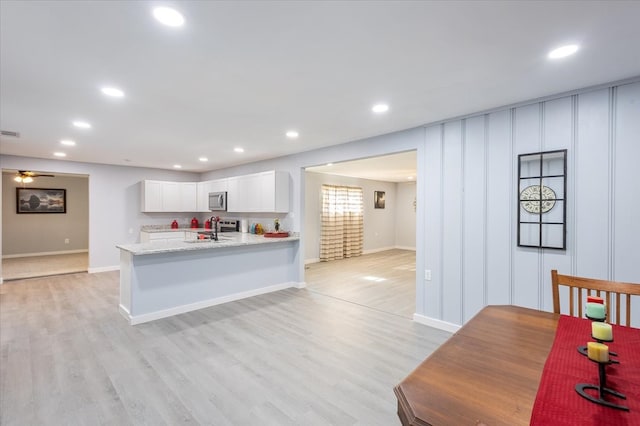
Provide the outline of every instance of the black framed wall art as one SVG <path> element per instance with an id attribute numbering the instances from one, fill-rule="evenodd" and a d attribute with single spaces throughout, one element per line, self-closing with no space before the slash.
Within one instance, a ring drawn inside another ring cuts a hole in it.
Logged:
<path id="1" fill-rule="evenodd" d="M 383 191 L 374 191 L 374 208 L 377 209 L 384 209 L 385 207 L 385 192 Z"/>
<path id="2" fill-rule="evenodd" d="M 566 200 L 567 150 L 550 151 L 518 155 L 518 246 L 566 250 Z"/>
<path id="3" fill-rule="evenodd" d="M 26 188 L 16 188 L 16 208 L 18 214 L 29 213 L 66 213 L 66 189 L 60 189 Z"/>

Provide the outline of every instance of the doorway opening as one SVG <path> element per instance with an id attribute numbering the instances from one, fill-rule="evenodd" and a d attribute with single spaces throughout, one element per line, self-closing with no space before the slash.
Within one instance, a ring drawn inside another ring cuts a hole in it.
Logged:
<path id="1" fill-rule="evenodd" d="M 15 170 L 2 170 L 2 280 L 7 281 L 88 271 L 89 197 L 88 175 L 83 175 L 29 171 L 30 176 Z"/>
<path id="2" fill-rule="evenodd" d="M 403 317 L 412 318 L 416 305 L 416 182 L 417 158 L 416 150 L 390 155 L 305 168 L 305 248 L 305 279 L 307 290 Z M 321 261 L 322 231 L 327 222 L 322 216 L 322 185 L 353 187 L 362 189 L 363 241 L 362 254 L 358 256 L 349 256 L 336 260 Z"/>

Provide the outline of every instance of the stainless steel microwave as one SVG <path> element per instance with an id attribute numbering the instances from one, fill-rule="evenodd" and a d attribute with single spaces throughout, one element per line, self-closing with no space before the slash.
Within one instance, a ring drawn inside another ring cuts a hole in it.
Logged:
<path id="1" fill-rule="evenodd" d="M 227 192 L 210 192 L 209 195 L 209 211 L 227 211 Z"/>

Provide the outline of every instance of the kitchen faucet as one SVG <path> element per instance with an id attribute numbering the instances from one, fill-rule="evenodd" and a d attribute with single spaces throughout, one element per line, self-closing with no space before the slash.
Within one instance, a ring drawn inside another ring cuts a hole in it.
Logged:
<path id="1" fill-rule="evenodd" d="M 210 219 L 210 223 L 212 224 L 214 231 L 212 238 L 212 240 L 217 241 L 218 241 L 218 222 L 220 221 L 220 217 L 218 216 L 212 216 Z"/>

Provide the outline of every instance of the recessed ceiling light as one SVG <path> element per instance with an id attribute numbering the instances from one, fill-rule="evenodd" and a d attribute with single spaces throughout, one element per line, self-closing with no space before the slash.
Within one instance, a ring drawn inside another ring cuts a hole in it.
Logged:
<path id="1" fill-rule="evenodd" d="M 388 111 L 389 110 L 389 106 L 386 104 L 379 103 L 381 104 L 377 104 L 372 107 L 372 111 L 375 113 L 383 113 Z"/>
<path id="2" fill-rule="evenodd" d="M 66 157 L 66 153 L 62 152 L 55 152 L 53 155 L 57 157 Z"/>
<path id="3" fill-rule="evenodd" d="M 104 95 L 111 97 L 120 98 L 124 97 L 125 94 L 122 90 L 115 87 L 103 87 L 102 86 L 101 91 Z"/>
<path id="4" fill-rule="evenodd" d="M 200 156 L 199 161 L 204 162 L 208 162 L 208 158 L 206 157 L 201 157 Z"/>
<path id="5" fill-rule="evenodd" d="M 166 7 L 158 7 L 153 10 L 153 17 L 161 23 L 168 26 L 175 27 L 179 27 L 183 25 L 185 21 L 183 15 L 174 9 Z"/>
<path id="6" fill-rule="evenodd" d="M 286 136 L 291 139 L 294 139 L 299 137 L 299 133 L 298 132 L 294 130 L 291 130 L 286 132 Z"/>
<path id="7" fill-rule="evenodd" d="M 78 128 L 89 129 L 92 127 L 90 123 L 83 121 L 74 121 L 72 122 L 73 126 L 74 126 Z"/>
<path id="8" fill-rule="evenodd" d="M 174 167 L 172 168 L 181 169 L 182 167 L 182 166 L 178 164 L 176 164 L 172 166 Z"/>
<path id="9" fill-rule="evenodd" d="M 559 47 L 553 50 L 548 53 L 548 59 L 557 59 L 566 57 L 576 53 L 580 46 L 573 44 L 575 45 L 567 45 Z"/>
<path id="10" fill-rule="evenodd" d="M 71 140 L 62 140 L 59 142 L 63 145 L 70 146 L 75 146 L 76 144 L 76 142 Z"/>
<path id="11" fill-rule="evenodd" d="M 408 180 L 412 180 L 415 178 L 412 176 L 407 177 Z"/>
<path id="12" fill-rule="evenodd" d="M 328 165 L 329 167 L 334 165 L 332 164 L 334 163 L 327 163 L 327 167 Z"/>
<path id="13" fill-rule="evenodd" d="M 235 149 L 234 147 L 234 151 L 237 153 L 243 153 L 244 151 L 244 149 L 240 147 L 236 147 Z"/>

